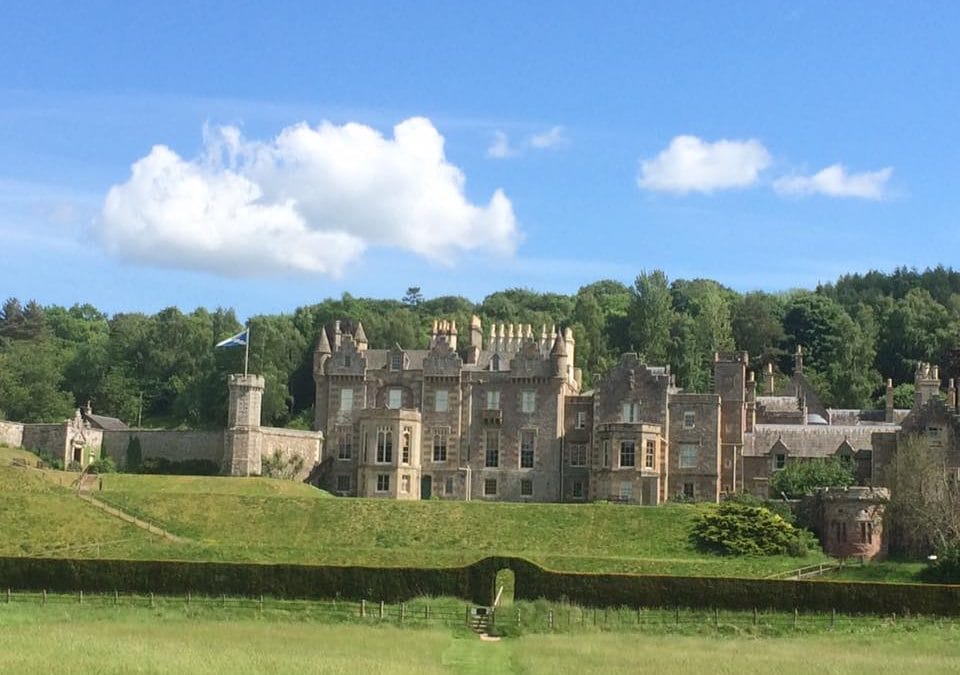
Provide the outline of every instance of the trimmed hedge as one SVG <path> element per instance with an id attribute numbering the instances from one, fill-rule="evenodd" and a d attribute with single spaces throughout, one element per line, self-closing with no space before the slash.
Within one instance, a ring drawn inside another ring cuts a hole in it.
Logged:
<path id="1" fill-rule="evenodd" d="M 643 576 L 620 574 L 584 574 L 553 572 L 519 558 L 491 557 L 462 568 L 389 568 L 199 562 L 29 558 L 0 557 L 0 588 L 27 590 L 110 592 L 116 590 L 141 593 L 255 596 L 260 594 L 286 598 L 335 598 L 398 602 L 421 596 L 456 596 L 485 606 L 493 601 L 496 572 L 505 568 L 514 571 L 516 599 L 566 600 L 585 606 L 670 607 L 823 611 L 835 610 L 842 613 L 960 615 L 960 585 L 893 584 L 840 581 L 800 581 L 703 577 Z"/>
<path id="2" fill-rule="evenodd" d="M 261 594 L 285 598 L 332 598 L 381 600 L 397 602 L 424 595 L 444 595 L 469 597 L 469 574 L 466 568 L 440 568 L 432 569 L 351 567 L 204 562 L 30 558 L 8 558 L 0 558 L 0 587 L 28 590 L 110 592 L 116 590 L 141 593 L 221 595 L 255 596 Z"/>

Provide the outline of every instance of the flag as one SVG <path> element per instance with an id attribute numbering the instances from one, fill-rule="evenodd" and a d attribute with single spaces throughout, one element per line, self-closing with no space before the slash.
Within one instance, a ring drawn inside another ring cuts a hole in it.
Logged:
<path id="1" fill-rule="evenodd" d="M 248 344 L 249 328 L 248 328 L 243 331 L 235 335 L 220 342 L 215 345 L 216 348 L 227 347 L 244 346 Z"/>

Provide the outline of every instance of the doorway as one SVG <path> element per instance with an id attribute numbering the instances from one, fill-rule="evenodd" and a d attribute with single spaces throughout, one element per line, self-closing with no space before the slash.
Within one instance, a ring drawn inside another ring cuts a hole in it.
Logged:
<path id="1" fill-rule="evenodd" d="M 421 499 L 426 500 L 431 499 L 432 495 L 432 476 L 428 475 L 424 475 L 421 479 Z"/>

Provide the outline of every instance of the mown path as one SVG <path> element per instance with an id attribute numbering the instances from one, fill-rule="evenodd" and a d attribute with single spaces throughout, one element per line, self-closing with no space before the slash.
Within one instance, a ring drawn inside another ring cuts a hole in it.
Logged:
<path id="1" fill-rule="evenodd" d="M 85 474 L 80 479 L 77 493 L 79 498 L 108 514 L 175 543 L 191 543 L 190 539 L 179 536 L 115 507 L 109 505 L 97 499 L 90 494 L 94 487 L 99 484 L 99 477 L 92 474 Z"/>

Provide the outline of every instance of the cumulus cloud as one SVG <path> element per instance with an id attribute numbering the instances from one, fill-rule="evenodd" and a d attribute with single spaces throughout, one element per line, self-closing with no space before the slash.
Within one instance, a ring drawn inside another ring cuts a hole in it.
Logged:
<path id="1" fill-rule="evenodd" d="M 461 251 L 480 249 L 512 256 L 520 235 L 511 202 L 501 190 L 496 190 L 485 206 L 471 203 L 464 194 L 465 174 L 445 158 L 443 137 L 426 118 L 410 118 L 395 126 L 392 139 L 365 125 L 350 123 L 340 126 L 325 122 L 314 128 L 302 123 L 284 129 L 271 141 L 247 140 L 234 126 L 205 131 L 202 155 L 189 161 L 161 144 L 133 164 L 130 179 L 110 189 L 94 226 L 101 243 L 114 255 L 159 265 L 208 271 L 233 276 L 255 276 L 294 271 L 338 276 L 370 246 L 396 247 L 447 264 Z"/>
<path id="2" fill-rule="evenodd" d="M 504 159 L 515 156 L 517 152 L 510 144 L 509 137 L 502 131 L 498 130 L 494 132 L 491 144 L 487 150 L 487 157 L 495 159 Z"/>
<path id="3" fill-rule="evenodd" d="M 555 126 L 544 132 L 532 135 L 529 140 L 530 146 L 537 149 L 546 149 L 559 146 L 566 143 L 565 129 L 561 126 Z"/>
<path id="4" fill-rule="evenodd" d="M 886 185 L 892 174 L 894 168 L 888 167 L 879 170 L 859 173 L 848 173 L 843 164 L 833 164 L 810 176 L 786 176 L 774 181 L 774 189 L 781 194 L 792 195 L 800 195 L 821 194 L 833 197 L 851 197 L 874 200 L 881 200 L 886 195 Z"/>
<path id="5" fill-rule="evenodd" d="M 723 140 L 708 142 L 694 136 L 681 135 L 673 138 L 668 147 L 652 159 L 641 161 L 640 172 L 637 181 L 641 188 L 653 191 L 662 191 L 683 194 L 694 192 L 710 193 L 716 190 L 749 187 L 757 182 L 760 173 L 771 164 L 771 157 L 765 147 L 757 140 Z"/>

